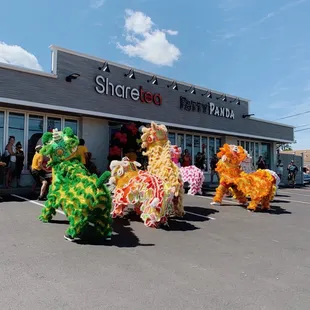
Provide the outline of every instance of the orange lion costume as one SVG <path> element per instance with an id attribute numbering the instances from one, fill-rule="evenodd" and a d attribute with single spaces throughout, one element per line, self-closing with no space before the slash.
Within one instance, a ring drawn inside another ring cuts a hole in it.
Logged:
<path id="1" fill-rule="evenodd" d="M 215 196 L 211 205 L 220 205 L 225 194 L 229 190 L 231 191 L 235 199 L 237 199 L 240 204 L 247 205 L 247 209 L 255 212 L 260 203 L 264 211 L 270 209 L 270 201 L 272 201 L 277 189 L 276 183 L 276 179 L 272 173 L 268 170 L 257 169 L 257 171 L 250 173 L 244 173 L 241 167 L 241 163 L 249 156 L 246 150 L 245 150 L 240 146 L 225 144 L 220 150 L 217 155 L 220 160 L 218 161 L 216 169 L 220 176 L 220 183 L 216 190 Z M 252 200 L 248 206 L 247 199 L 248 195 Z"/>

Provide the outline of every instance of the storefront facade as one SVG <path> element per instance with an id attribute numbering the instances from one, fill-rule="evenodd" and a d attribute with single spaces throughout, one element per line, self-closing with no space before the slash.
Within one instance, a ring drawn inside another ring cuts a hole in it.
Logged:
<path id="1" fill-rule="evenodd" d="M 290 143 L 294 140 L 293 127 L 259 120 L 249 116 L 249 100 L 236 97 L 158 76 L 61 48 L 52 46 L 52 73 L 44 73 L 0 64 L 0 147 L 2 152 L 10 135 L 14 135 L 17 141 L 22 141 L 26 153 L 24 174 L 28 175 L 33 151 L 33 140 L 43 132 L 53 128 L 61 129 L 69 125 L 78 136 L 84 138 L 89 149 L 93 154 L 97 167 L 102 170 L 106 169 L 111 126 L 121 122 L 138 121 L 146 124 L 153 120 L 166 125 L 169 129 L 169 138 L 171 142 L 189 150 L 194 161 L 195 154 L 205 146 L 207 162 L 224 142 L 244 145 L 256 161 L 259 155 L 264 155 L 269 162 L 269 167 L 274 168 L 276 142 Z"/>

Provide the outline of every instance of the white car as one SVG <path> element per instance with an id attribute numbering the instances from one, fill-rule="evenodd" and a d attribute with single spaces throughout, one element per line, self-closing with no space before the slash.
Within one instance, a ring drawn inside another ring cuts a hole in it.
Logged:
<path id="1" fill-rule="evenodd" d="M 304 185 L 309 184 L 310 184 L 310 174 L 304 172 L 303 175 L 303 179 L 304 181 L 303 180 Z"/>

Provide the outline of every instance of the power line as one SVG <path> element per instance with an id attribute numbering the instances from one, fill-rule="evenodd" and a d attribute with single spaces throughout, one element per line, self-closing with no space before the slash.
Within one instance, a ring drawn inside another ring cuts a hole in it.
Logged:
<path id="1" fill-rule="evenodd" d="M 310 124 L 305 124 L 303 125 L 295 126 L 295 128 L 305 127 L 306 126 L 310 126 Z"/>
<path id="2" fill-rule="evenodd" d="M 299 113 L 284 117 L 277 119 L 275 120 L 280 120 L 289 118 L 302 115 L 309 113 L 310 113 L 310 111 L 304 111 L 306 112 Z"/>
<path id="3" fill-rule="evenodd" d="M 299 132 L 303 131 L 308 130 L 310 129 L 310 127 L 308 128 L 297 130 L 295 130 L 295 132 Z"/>

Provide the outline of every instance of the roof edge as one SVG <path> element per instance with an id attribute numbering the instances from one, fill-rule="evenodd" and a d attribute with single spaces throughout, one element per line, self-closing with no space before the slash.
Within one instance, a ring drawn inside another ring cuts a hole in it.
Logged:
<path id="1" fill-rule="evenodd" d="M 57 75 L 53 74 L 55 73 L 50 73 L 43 71 L 27 68 L 15 65 L 14 65 L 3 63 L 0 62 L 0 68 L 4 69 L 17 71 L 40 76 L 52 78 L 57 78 Z"/>
<path id="2" fill-rule="evenodd" d="M 293 129 L 297 127 L 294 126 L 282 123 L 271 121 L 266 120 L 258 118 L 252 117 L 251 117 L 248 119 L 262 122 L 269 124 L 273 124 L 284 127 L 292 128 Z"/>
<path id="3" fill-rule="evenodd" d="M 223 92 L 221 92 L 207 88 L 192 84 L 177 80 L 166 77 L 149 72 L 138 69 L 128 66 L 113 62 L 106 59 L 94 56 L 90 56 L 90 55 L 84 53 L 78 52 L 68 49 L 55 45 L 51 44 L 49 48 L 54 51 L 59 51 L 81 57 L 89 59 L 100 62 L 105 62 L 105 61 L 112 65 L 120 68 L 129 70 L 132 69 L 137 72 L 151 77 L 155 75 L 158 78 L 165 80 L 169 82 L 175 82 L 178 84 L 190 87 L 193 86 L 197 89 L 199 90 L 206 91 L 210 91 L 210 92 L 218 95 L 222 95 L 224 94 L 229 97 L 239 99 L 248 103 L 250 103 L 250 100 L 248 99 L 237 96 Z"/>

